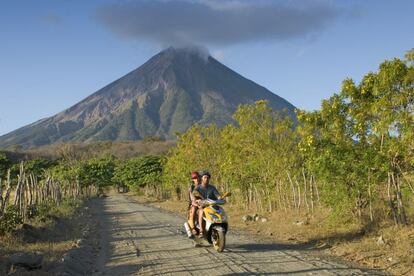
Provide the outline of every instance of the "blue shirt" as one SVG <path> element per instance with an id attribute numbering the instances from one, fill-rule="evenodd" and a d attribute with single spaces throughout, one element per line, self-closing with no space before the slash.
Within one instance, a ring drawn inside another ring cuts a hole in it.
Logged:
<path id="1" fill-rule="evenodd" d="M 220 196 L 220 194 L 216 188 L 216 187 L 210 184 L 207 184 L 204 188 L 204 186 L 200 184 L 194 189 L 199 192 L 203 198 L 204 199 L 208 199 L 217 200 Z"/>

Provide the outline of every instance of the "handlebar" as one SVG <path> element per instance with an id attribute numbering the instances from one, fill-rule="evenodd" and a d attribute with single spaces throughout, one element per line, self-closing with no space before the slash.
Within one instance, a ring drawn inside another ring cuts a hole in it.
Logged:
<path id="1" fill-rule="evenodd" d="M 200 200 L 199 205 L 202 207 L 213 205 L 222 205 L 226 203 L 227 202 L 223 199 L 215 200 L 209 199 L 205 199 L 207 200 Z"/>

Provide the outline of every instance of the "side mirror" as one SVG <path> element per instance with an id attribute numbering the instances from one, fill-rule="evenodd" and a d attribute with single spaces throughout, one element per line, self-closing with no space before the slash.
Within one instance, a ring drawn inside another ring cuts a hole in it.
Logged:
<path id="1" fill-rule="evenodd" d="M 231 192 L 227 192 L 225 193 L 224 193 L 222 197 L 223 199 L 227 197 L 231 196 Z"/>

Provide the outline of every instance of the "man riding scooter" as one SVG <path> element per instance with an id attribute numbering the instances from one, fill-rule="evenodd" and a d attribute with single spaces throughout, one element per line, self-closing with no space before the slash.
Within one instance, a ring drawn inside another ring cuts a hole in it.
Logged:
<path id="1" fill-rule="evenodd" d="M 209 199 L 216 200 L 221 199 L 220 193 L 218 191 L 215 186 L 214 186 L 209 183 L 210 181 L 211 176 L 209 172 L 208 171 L 204 171 L 200 173 L 201 180 L 201 184 L 197 186 L 194 190 L 194 194 L 195 193 L 204 200 Z M 203 207 L 199 205 L 198 214 L 198 222 L 200 226 L 201 230 L 200 229 L 199 237 L 203 237 L 204 235 L 204 231 L 202 226 L 203 224 Z M 198 203 L 200 202 L 200 198 L 197 202 Z"/>

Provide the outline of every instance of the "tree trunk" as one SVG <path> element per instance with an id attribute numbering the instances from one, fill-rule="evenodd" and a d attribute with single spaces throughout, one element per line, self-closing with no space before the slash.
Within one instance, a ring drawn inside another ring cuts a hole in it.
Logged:
<path id="1" fill-rule="evenodd" d="M 298 210 L 300 210 L 302 203 L 301 193 L 300 184 L 296 177 L 295 178 L 295 182 L 297 186 L 298 202 Z"/>
<path id="2" fill-rule="evenodd" d="M 300 197 L 299 200 L 299 204 L 297 204 L 296 193 L 294 185 L 289 173 L 288 171 L 287 174 L 289 181 L 291 185 L 293 197 L 294 208 L 298 208 L 299 210 L 300 206 Z M 299 192 L 299 198 L 300 196 L 300 190 Z"/>
<path id="3" fill-rule="evenodd" d="M 21 180 L 19 175 L 18 178 L 18 182 L 16 188 L 14 200 L 14 205 L 17 206 L 18 204 L 19 197 L 21 186 Z"/>
<path id="4" fill-rule="evenodd" d="M 1 210 L 3 209 L 4 200 L 3 199 L 3 186 L 2 182 L 3 183 L 2 179 L 0 179 L 0 217 L 1 217 L 3 213 L 2 212 Z"/>
<path id="5" fill-rule="evenodd" d="M 310 177 L 309 180 L 309 185 L 310 195 L 311 211 L 312 215 L 314 212 L 314 193 L 312 181 L 312 177 Z"/>
<path id="6" fill-rule="evenodd" d="M 307 194 L 307 181 L 306 176 L 304 170 L 305 169 L 302 169 L 302 173 L 304 185 L 304 201 L 307 208 L 308 214 L 309 212 L 309 208 L 310 210 L 307 198 L 308 197 Z"/>
<path id="7" fill-rule="evenodd" d="M 373 212 L 372 207 L 372 200 L 371 185 L 371 181 L 369 175 L 368 178 L 368 188 L 369 204 L 369 209 L 370 221 L 373 222 L 374 220 Z"/>
<path id="8" fill-rule="evenodd" d="M 318 186 L 314 176 L 312 174 L 311 176 L 313 181 L 312 182 L 316 192 L 317 199 L 318 205 L 320 202 L 320 198 L 318 189 L 317 185 Z"/>
<path id="9" fill-rule="evenodd" d="M 279 209 L 281 210 L 282 208 L 282 200 L 281 196 L 280 181 L 276 181 L 276 187 L 275 185 L 276 189 L 277 197 Z"/>
<path id="10" fill-rule="evenodd" d="M 407 221 L 405 209 L 403 204 L 402 195 L 400 187 L 400 182 L 399 178 L 395 179 L 394 173 L 391 174 L 393 183 L 395 188 L 397 202 L 399 219 L 400 221 L 403 225 L 407 225 Z"/>
<path id="11" fill-rule="evenodd" d="M 393 200 L 391 196 L 391 176 L 389 172 L 388 173 L 388 180 L 387 191 L 389 206 L 392 212 L 393 218 L 395 225 L 398 225 L 397 212 L 395 208 L 395 206 Z"/>

